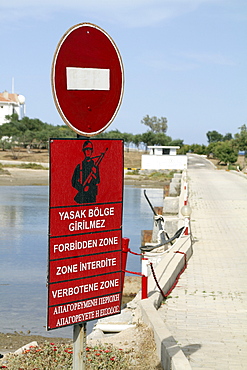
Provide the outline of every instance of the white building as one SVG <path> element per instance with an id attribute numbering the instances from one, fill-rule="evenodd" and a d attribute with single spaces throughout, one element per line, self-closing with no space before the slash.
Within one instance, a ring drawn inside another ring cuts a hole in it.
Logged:
<path id="1" fill-rule="evenodd" d="M 187 155 L 177 155 L 177 149 L 181 148 L 178 146 L 148 146 L 149 154 L 145 155 L 142 155 L 142 162 L 141 169 L 158 170 L 183 170 L 187 168 Z"/>
<path id="2" fill-rule="evenodd" d="M 6 115 L 11 115 L 14 113 L 18 114 L 19 119 L 21 119 L 24 114 L 25 116 L 24 108 L 25 110 L 25 99 L 23 95 L 19 95 L 15 93 L 9 93 L 6 91 L 2 92 L 4 93 L 0 93 L 0 125 L 1 125 L 7 122 L 5 118 Z"/>
<path id="3" fill-rule="evenodd" d="M 151 155 L 176 155 L 177 153 L 177 149 L 181 149 L 180 148 L 179 146 L 148 146 L 150 156 Z"/>

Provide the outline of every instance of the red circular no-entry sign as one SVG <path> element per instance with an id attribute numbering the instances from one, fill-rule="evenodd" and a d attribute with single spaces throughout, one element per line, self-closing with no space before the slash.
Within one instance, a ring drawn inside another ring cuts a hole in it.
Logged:
<path id="1" fill-rule="evenodd" d="M 73 130 L 80 135 L 93 136 L 103 131 L 108 127 L 115 117 L 122 101 L 124 80 L 123 66 L 120 54 L 114 42 L 108 34 L 98 26 L 88 23 L 83 23 L 74 26 L 67 31 L 61 39 L 58 45 L 53 59 L 51 76 L 53 97 L 59 113 L 66 124 Z"/>

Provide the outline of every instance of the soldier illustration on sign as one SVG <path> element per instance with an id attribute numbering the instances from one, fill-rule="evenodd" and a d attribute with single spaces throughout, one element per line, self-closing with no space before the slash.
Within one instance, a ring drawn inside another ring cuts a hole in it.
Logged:
<path id="1" fill-rule="evenodd" d="M 84 159 L 81 163 L 77 165 L 74 171 L 72 178 L 72 185 L 78 192 L 74 199 L 78 204 L 92 203 L 96 203 L 96 197 L 98 193 L 98 185 L 100 182 L 99 165 L 108 149 L 108 147 L 104 153 L 102 153 L 98 156 L 92 157 L 93 149 L 93 145 L 91 141 L 88 140 L 83 143 L 82 150 L 84 154 Z"/>

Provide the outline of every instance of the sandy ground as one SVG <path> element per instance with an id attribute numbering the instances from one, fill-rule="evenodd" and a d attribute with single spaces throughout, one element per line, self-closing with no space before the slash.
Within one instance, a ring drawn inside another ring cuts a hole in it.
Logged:
<path id="1" fill-rule="evenodd" d="M 33 335 L 21 333 L 13 332 L 15 333 L 0 333 L 0 353 L 3 354 L 16 351 L 18 349 L 25 345 L 34 341 L 35 341 L 39 344 L 40 344 L 46 341 L 53 342 L 58 343 L 56 344 L 63 343 L 71 343 L 70 339 L 61 338 L 55 337 L 57 338 L 39 336 L 37 335 Z"/>
<path id="2" fill-rule="evenodd" d="M 6 167 L 5 169 L 4 167 L 4 173 L 0 174 L 0 186 L 11 186 L 44 185 L 48 185 L 49 181 L 49 171 L 47 170 L 22 169 L 18 168 L 10 168 Z"/>

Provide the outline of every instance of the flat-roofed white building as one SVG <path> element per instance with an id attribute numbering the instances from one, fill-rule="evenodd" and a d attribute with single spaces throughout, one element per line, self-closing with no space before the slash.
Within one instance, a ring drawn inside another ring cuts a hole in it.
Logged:
<path id="1" fill-rule="evenodd" d="M 142 164 L 141 169 L 158 170 L 183 170 L 187 168 L 187 155 L 177 155 L 177 150 L 181 147 L 177 146 L 148 146 L 149 154 L 142 155 Z"/>

